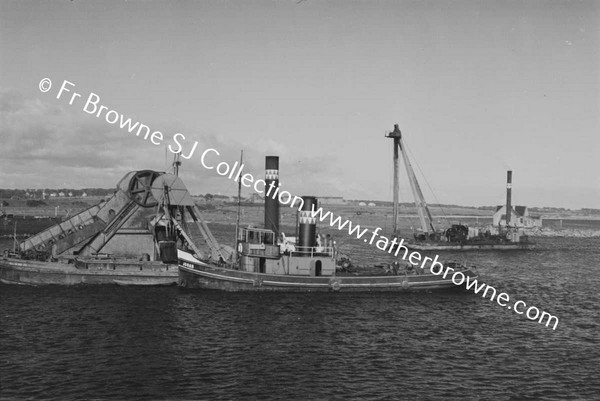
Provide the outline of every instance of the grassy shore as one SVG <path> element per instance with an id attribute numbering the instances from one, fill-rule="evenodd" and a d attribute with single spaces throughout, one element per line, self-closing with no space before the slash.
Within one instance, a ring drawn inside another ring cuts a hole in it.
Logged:
<path id="1" fill-rule="evenodd" d="M 53 198 L 44 200 L 45 205 L 33 206 L 27 206 L 27 200 L 8 200 L 9 204 L 1 209 L 5 214 L 67 218 L 83 211 L 101 201 L 101 197 L 88 197 L 84 198 Z M 363 228 L 374 229 L 381 226 L 382 234 L 390 234 L 393 230 L 393 212 L 392 207 L 388 205 L 367 207 L 349 204 L 343 205 L 322 205 L 324 211 L 331 211 L 335 217 L 340 216 L 343 222 L 347 220 Z M 439 207 L 435 206 L 431 208 L 435 225 L 443 229 L 453 224 L 465 224 L 471 226 L 485 226 L 491 224 L 493 211 L 468 207 Z M 549 228 L 556 231 L 565 230 L 600 230 L 600 216 L 596 215 L 587 216 L 568 211 L 564 213 L 544 215 L 544 228 Z M 204 218 L 207 222 L 227 225 L 235 225 L 237 218 L 237 205 L 233 204 L 218 203 L 214 204 L 198 204 Z M 241 209 L 241 216 L 240 220 L 243 225 L 252 225 L 259 226 L 264 223 L 263 204 L 244 204 Z M 401 232 L 411 233 L 420 226 L 416 210 L 412 207 L 400 206 L 399 223 Z M 296 223 L 296 210 L 287 206 L 281 206 L 281 224 L 292 236 Z M 323 222 L 319 225 L 322 232 L 327 233 L 335 233 L 339 231 L 329 227 L 327 223 Z M 541 235 L 545 232 L 540 231 Z"/>
<path id="2" fill-rule="evenodd" d="M 71 216 L 99 203 L 104 197 L 86 197 L 84 198 L 52 198 L 44 200 L 44 204 L 37 206 L 28 206 L 26 200 L 3 200 L 10 204 L 0 209 L 7 214 L 54 217 L 62 217 Z M 454 224 L 467 219 L 491 219 L 493 215 L 493 210 L 462 206 L 430 206 L 430 210 L 435 219 L 446 220 Z M 392 215 L 392 205 L 370 207 L 351 204 L 343 205 L 321 205 L 323 209 L 346 218 L 352 216 L 353 220 L 361 220 L 361 216 L 370 216 L 381 217 L 388 221 Z M 198 205 L 208 215 L 213 215 L 222 217 L 237 213 L 237 205 L 229 203 L 209 203 Z M 600 220 L 600 215 L 594 215 L 584 214 L 579 211 L 567 211 L 543 213 L 542 218 L 547 219 L 567 219 Z M 417 218 L 416 208 L 400 205 L 399 210 L 400 218 L 409 220 Z M 253 216 L 258 209 L 262 215 L 262 203 L 243 205 L 243 212 L 249 216 Z M 295 210 L 285 206 L 281 207 L 282 217 L 292 214 L 295 220 Z"/>

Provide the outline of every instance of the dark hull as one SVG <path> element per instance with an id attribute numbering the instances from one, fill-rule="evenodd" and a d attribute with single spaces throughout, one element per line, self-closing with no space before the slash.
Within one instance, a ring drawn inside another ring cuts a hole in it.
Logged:
<path id="1" fill-rule="evenodd" d="M 443 279 L 439 276 L 428 274 L 416 275 L 418 274 L 390 276 L 307 276 L 277 275 L 248 272 L 213 266 L 206 264 L 198 264 L 193 267 L 179 265 L 179 285 L 186 288 L 209 289 L 229 291 L 265 291 L 308 292 L 350 291 L 359 292 L 386 291 L 411 291 L 450 290 L 461 289 L 448 279 Z M 476 277 L 476 274 L 469 270 L 464 272 L 466 276 Z"/>
<path id="2" fill-rule="evenodd" d="M 142 285 L 175 285 L 178 279 L 177 265 L 169 265 L 158 262 L 144 262 L 132 260 L 100 261 L 95 260 L 85 261 L 78 261 L 74 264 L 44 262 L 7 258 L 1 258 L 0 263 L 0 282 L 7 284 L 42 285 L 55 284 L 62 285 L 95 284 Z"/>

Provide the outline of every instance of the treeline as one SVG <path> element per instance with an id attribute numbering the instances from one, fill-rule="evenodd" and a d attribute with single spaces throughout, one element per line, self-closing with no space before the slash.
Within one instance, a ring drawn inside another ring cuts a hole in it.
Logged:
<path id="1" fill-rule="evenodd" d="M 429 207 L 446 208 L 462 208 L 467 209 L 490 210 L 495 210 L 497 206 L 481 206 L 477 207 L 473 206 L 468 206 L 451 204 L 429 203 L 428 204 Z M 367 204 L 373 202 L 380 206 L 392 206 L 394 202 L 388 201 L 366 200 L 351 200 L 347 202 L 356 203 L 363 202 Z M 398 205 L 402 207 L 411 208 L 415 206 L 414 202 L 399 202 Z"/>
<path id="2" fill-rule="evenodd" d="M 110 189 L 102 188 L 88 188 L 80 189 L 58 188 L 54 189 L 50 187 L 45 189 L 0 189 L 0 199 L 42 199 L 44 193 L 47 200 L 51 195 L 65 197 L 98 196 L 102 197 L 112 195 L 115 191 L 114 187 Z"/>
<path id="3" fill-rule="evenodd" d="M 202 195 L 199 196 L 203 196 L 207 201 L 216 200 L 229 200 L 230 198 L 230 196 L 225 195 L 206 193 L 208 194 Z M 236 197 L 235 197 L 236 199 L 238 198 Z"/>
<path id="4" fill-rule="evenodd" d="M 581 211 L 587 213 L 587 214 L 600 215 L 600 209 L 586 208 L 582 208 Z"/>
<path id="5" fill-rule="evenodd" d="M 45 189 L 0 189 L 0 199 L 10 200 L 11 199 L 20 199 L 24 200 L 29 199 L 37 199 L 41 200 L 43 198 L 42 194 L 45 193 L 46 200 L 52 197 L 80 197 L 84 196 L 91 197 L 106 197 L 111 195 L 117 190 L 114 188 L 86 188 L 80 189 L 58 188 L 47 188 Z M 206 193 L 208 194 L 196 196 L 203 197 L 207 200 L 227 200 L 237 197 L 232 197 L 225 195 Z"/>

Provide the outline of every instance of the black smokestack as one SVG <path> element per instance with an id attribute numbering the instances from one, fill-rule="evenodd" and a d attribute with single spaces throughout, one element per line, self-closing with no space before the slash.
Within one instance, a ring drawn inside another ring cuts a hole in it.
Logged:
<path id="1" fill-rule="evenodd" d="M 273 231 L 279 236 L 279 222 L 280 224 L 279 202 L 276 190 L 279 188 L 279 160 L 278 156 L 266 156 L 265 165 L 266 172 L 265 177 L 266 186 L 265 193 L 264 227 Z"/>
<path id="2" fill-rule="evenodd" d="M 511 199 L 512 181 L 512 171 L 507 171 L 507 180 L 506 207 L 506 226 L 508 226 L 509 225 L 512 213 Z"/>
<path id="3" fill-rule="evenodd" d="M 317 198 L 312 196 L 303 196 L 303 205 L 299 213 L 299 224 L 298 245 L 300 251 L 306 251 L 310 248 L 316 246 L 316 217 L 313 217 L 312 213 L 313 207 L 315 211 L 318 208 L 317 203 Z"/>

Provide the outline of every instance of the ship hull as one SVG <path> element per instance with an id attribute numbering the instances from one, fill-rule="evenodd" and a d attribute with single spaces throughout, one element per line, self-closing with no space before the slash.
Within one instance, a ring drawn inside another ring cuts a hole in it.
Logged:
<path id="1" fill-rule="evenodd" d="M 73 263 L 45 262 L 7 258 L 1 258 L 0 263 L 0 282 L 7 284 L 38 285 L 67 285 L 90 284 L 145 285 L 175 285 L 178 280 L 177 264 L 164 264 L 160 262 L 145 262 L 133 260 L 112 260 L 108 261 L 96 260 L 78 260 Z"/>
<path id="2" fill-rule="evenodd" d="M 461 289 L 461 287 L 454 284 L 448 279 L 443 279 L 432 274 L 417 274 L 377 276 L 306 276 L 280 275 L 249 272 L 214 266 L 206 264 L 193 264 L 187 263 L 179 265 L 179 285 L 185 288 L 233 291 L 270 291 L 293 292 L 326 292 L 349 291 L 356 292 L 397 291 L 401 292 L 414 291 L 451 290 Z M 475 273 L 470 270 L 464 270 L 465 276 L 478 277 Z"/>

